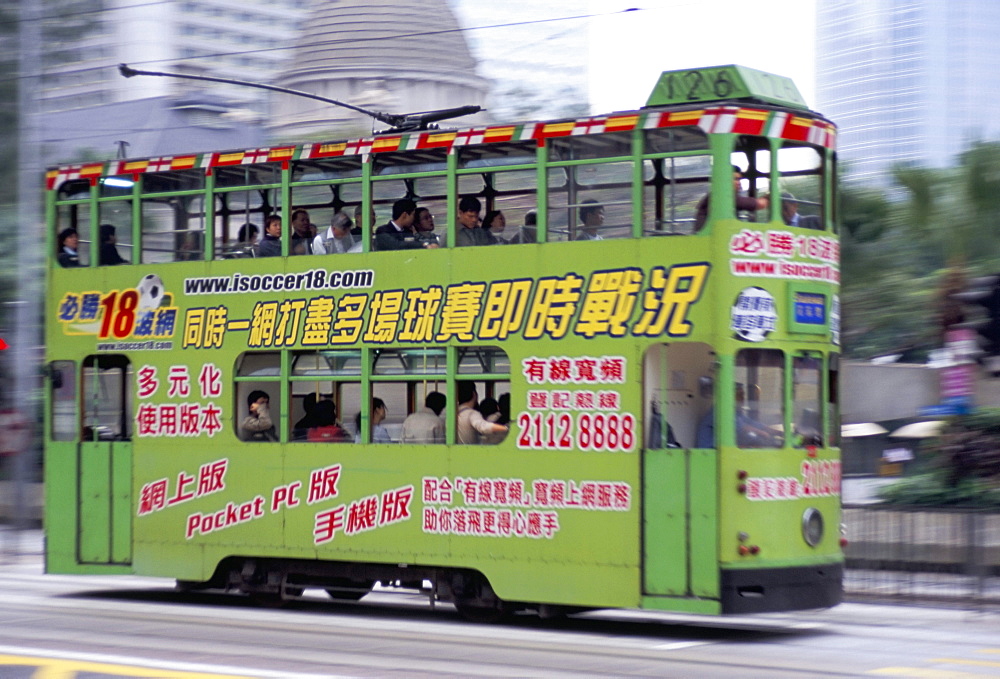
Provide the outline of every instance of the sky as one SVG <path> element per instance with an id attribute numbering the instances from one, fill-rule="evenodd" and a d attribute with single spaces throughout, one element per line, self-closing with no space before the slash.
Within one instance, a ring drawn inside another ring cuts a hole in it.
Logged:
<path id="1" fill-rule="evenodd" d="M 590 13 L 598 16 L 589 20 L 590 109 L 595 114 L 636 108 L 644 105 L 661 71 L 707 66 L 737 64 L 793 78 L 809 107 L 815 108 L 815 0 L 628 0 L 589 0 Z M 642 11 L 620 12 L 634 6 Z"/>

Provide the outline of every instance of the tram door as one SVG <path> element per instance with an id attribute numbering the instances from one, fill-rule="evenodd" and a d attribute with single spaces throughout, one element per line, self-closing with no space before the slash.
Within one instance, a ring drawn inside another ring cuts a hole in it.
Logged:
<path id="1" fill-rule="evenodd" d="M 643 594 L 655 596 L 718 598 L 719 592 L 717 567 L 717 458 L 714 450 L 696 448 L 699 424 L 706 416 L 710 417 L 713 402 L 711 384 L 715 369 L 715 356 L 709 345 L 700 342 L 650 346 L 644 359 L 644 392 L 643 501 Z"/>
<path id="2" fill-rule="evenodd" d="M 127 357 L 118 355 L 98 355 L 85 358 L 81 374 L 82 430 L 77 456 L 78 479 L 77 510 L 77 549 L 79 562 L 90 564 L 131 564 L 132 520 L 132 455 L 131 386 L 133 382 L 131 367 Z"/>

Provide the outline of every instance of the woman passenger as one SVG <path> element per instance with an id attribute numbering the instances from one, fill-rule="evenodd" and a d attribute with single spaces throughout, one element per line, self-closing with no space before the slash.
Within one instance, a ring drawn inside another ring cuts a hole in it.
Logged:
<path id="1" fill-rule="evenodd" d="M 506 224 L 506 220 L 504 214 L 499 210 L 493 210 L 488 212 L 482 224 L 482 228 L 488 232 L 492 244 L 507 244 L 507 241 L 503 238 L 503 234 Z"/>
<path id="2" fill-rule="evenodd" d="M 373 396 L 370 416 L 372 428 L 372 432 L 371 443 L 391 443 L 392 441 L 387 429 L 381 422 L 387 417 L 387 409 L 383 400 Z M 355 443 L 361 443 L 361 414 L 359 411 L 355 417 L 356 431 L 354 439 Z"/>

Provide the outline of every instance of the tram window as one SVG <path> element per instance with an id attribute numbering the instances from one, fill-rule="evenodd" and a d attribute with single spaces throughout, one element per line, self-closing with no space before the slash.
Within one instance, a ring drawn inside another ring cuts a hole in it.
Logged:
<path id="1" fill-rule="evenodd" d="M 245 352 L 236 358 L 234 404 L 236 435 L 241 440 L 271 442 L 279 440 L 277 429 L 280 418 L 280 374 L 281 356 L 279 352 Z M 251 412 L 252 404 L 258 402 L 262 396 L 266 396 L 267 404 L 265 410 L 257 406 Z"/>
<path id="2" fill-rule="evenodd" d="M 444 375 L 446 371 L 446 352 L 444 348 L 433 347 L 429 348 L 373 349 L 372 354 L 372 375 Z"/>
<path id="3" fill-rule="evenodd" d="M 632 232 L 632 162 L 578 165 L 565 167 L 567 182 L 559 187 L 549 183 L 548 241 L 593 240 L 630 237 Z"/>
<path id="4" fill-rule="evenodd" d="M 501 374 L 506 375 L 510 373 L 510 362 L 506 353 L 498 347 L 468 347 L 462 346 L 457 348 L 458 354 L 458 373 L 464 375 L 470 375 Z"/>
<path id="5" fill-rule="evenodd" d="M 537 144 L 533 141 L 527 142 L 509 142 L 461 146 L 458 151 L 458 167 L 463 169 L 470 168 L 483 168 L 536 163 L 537 154 Z"/>
<path id="6" fill-rule="evenodd" d="M 251 258 L 256 256 L 258 244 L 263 236 L 264 218 L 271 213 L 271 191 L 265 190 L 224 192 L 215 195 L 215 259 Z"/>
<path id="7" fill-rule="evenodd" d="M 628 157 L 632 155 L 632 132 L 617 132 L 616 133 L 594 134 L 560 137 L 550 139 L 547 144 L 549 148 L 549 162 L 622 157 Z"/>
<path id="8" fill-rule="evenodd" d="M 68 228 L 72 228 L 76 230 L 78 238 L 77 252 L 79 259 L 80 266 L 87 266 L 91 256 L 91 250 L 90 205 L 85 203 L 79 203 L 70 205 L 63 205 L 58 207 L 58 225 L 57 234 Z M 61 254 L 57 251 L 55 257 Z"/>
<path id="9" fill-rule="evenodd" d="M 644 160 L 643 174 L 644 190 L 644 235 L 651 236 L 689 234 L 694 233 L 699 201 L 710 191 L 711 157 L 706 156 L 679 156 Z"/>
<path id="10" fill-rule="evenodd" d="M 780 149 L 778 155 L 778 166 L 781 176 L 781 188 L 782 198 L 781 219 L 786 225 L 819 230 L 824 230 L 823 187 L 823 156 L 816 147 L 786 143 Z"/>
<path id="11" fill-rule="evenodd" d="M 146 263 L 158 263 L 176 261 L 196 261 L 204 258 L 204 238 L 205 220 L 203 195 L 155 198 L 144 197 L 142 204 L 142 223 L 141 262 Z"/>
<path id="12" fill-rule="evenodd" d="M 760 207 L 759 199 L 767 199 L 770 189 L 771 155 L 768 138 L 743 136 L 738 138 L 736 149 L 731 157 L 731 165 L 734 170 L 739 172 L 738 181 L 734 182 L 735 190 L 735 198 L 734 202 L 736 217 L 742 221 L 761 222 L 769 221 L 768 210 Z"/>
<path id="13" fill-rule="evenodd" d="M 708 150 L 708 139 L 704 131 L 697 127 L 679 127 L 675 128 L 649 130 L 644 133 L 644 153 L 648 154 L 661 153 L 681 153 L 700 150 Z"/>
<path id="14" fill-rule="evenodd" d="M 360 389 L 359 382 L 342 382 L 343 377 L 361 378 L 361 350 L 324 350 L 320 351 L 297 351 L 292 353 L 289 416 L 292 429 L 290 440 L 295 441 L 314 441 L 340 442 L 353 440 L 354 429 L 348 425 L 348 421 L 359 408 L 358 396 Z M 309 432 L 313 427 L 324 427 L 322 431 Z M 331 401 L 333 405 L 319 405 L 324 401 Z"/>
<path id="15" fill-rule="evenodd" d="M 455 406 L 454 412 L 456 418 L 462 419 L 460 407 L 466 394 L 464 390 L 471 384 L 475 389 L 477 401 L 475 407 L 488 422 L 510 427 L 510 382 L 505 380 L 498 381 L 487 379 L 459 380 L 455 393 L 448 397 L 454 400 Z M 510 433 L 500 431 L 485 433 L 466 431 L 464 436 L 460 426 L 456 434 L 456 443 L 466 445 L 496 445 L 504 441 Z"/>
<path id="16" fill-rule="evenodd" d="M 822 445 L 823 441 L 822 415 L 823 411 L 822 384 L 822 360 L 817 356 L 796 356 L 793 360 L 793 392 L 792 396 L 793 418 L 793 444 L 797 447 L 812 445 Z"/>
<path id="17" fill-rule="evenodd" d="M 398 440 L 405 444 L 445 444 L 447 405 L 447 386 L 442 376 L 442 381 L 430 381 L 426 380 L 405 383 L 406 395 L 406 410 L 401 412 L 406 416 L 401 422 Z"/>
<path id="18" fill-rule="evenodd" d="M 410 410 L 410 384 L 405 382 L 378 382 L 371 385 L 372 397 L 372 403 L 369 409 L 369 429 L 372 443 L 397 443 L 401 441 L 402 424 Z M 381 404 L 381 408 L 376 410 L 375 404 Z M 358 420 L 355 416 L 355 424 L 357 429 Z"/>
<path id="19" fill-rule="evenodd" d="M 308 160 L 300 160 L 293 163 L 291 173 L 291 181 L 295 182 L 358 178 L 362 176 L 362 165 L 360 157 L 354 157 Z"/>
<path id="20" fill-rule="evenodd" d="M 289 419 L 292 429 L 290 440 L 294 442 L 319 442 L 340 443 L 352 441 L 352 437 L 344 423 L 346 412 L 356 407 L 354 401 L 350 401 L 350 407 L 346 407 L 342 394 L 345 384 L 331 381 L 314 381 L 292 380 L 290 392 Z"/>
<path id="21" fill-rule="evenodd" d="M 831 446 L 839 446 L 841 442 L 839 398 L 839 354 L 831 354 L 828 358 L 827 393 L 827 435 Z"/>
<path id="22" fill-rule="evenodd" d="M 469 382 L 475 385 L 480 409 L 487 400 L 494 402 L 496 408 L 487 419 L 509 426 L 510 410 L 510 360 L 506 353 L 498 347 L 481 346 L 477 347 L 461 347 L 457 349 L 458 374 L 462 376 L 460 382 Z M 498 444 L 506 438 L 506 433 L 499 432 L 482 437 L 478 435 L 475 443 L 488 444 Z M 461 403 L 459 391 L 447 395 L 451 417 L 458 417 L 458 407 Z M 463 441 L 469 445 L 473 441 Z"/>
<path id="23" fill-rule="evenodd" d="M 132 188 L 135 183 L 131 176 L 102 177 L 98 183 L 100 198 L 127 198 L 131 196 L 132 192 Z"/>
<path id="24" fill-rule="evenodd" d="M 372 231 L 389 221 L 394 203 L 398 200 L 409 197 L 415 201 L 418 208 L 427 208 L 435 218 L 435 228 L 433 232 L 439 244 L 443 244 L 446 236 L 447 210 L 447 177 L 443 175 L 408 179 L 399 179 L 379 180 L 372 183 L 373 202 L 386 217 L 374 223 Z M 430 240 L 434 240 L 429 236 L 421 236 Z"/>
<path id="25" fill-rule="evenodd" d="M 314 377 L 321 376 L 334 377 L 355 376 L 359 377 L 362 373 L 361 354 L 360 350 L 324 350 L 320 351 L 301 351 L 293 352 L 291 364 L 291 376 L 296 377 Z"/>
<path id="26" fill-rule="evenodd" d="M 77 440 L 79 432 L 77 425 L 78 418 L 77 411 L 76 378 L 75 364 L 71 361 L 52 361 L 49 371 L 51 390 L 51 431 L 50 436 L 53 441 L 72 441 Z"/>
<path id="27" fill-rule="evenodd" d="M 737 353 L 734 375 L 734 402 L 735 406 L 734 429 L 737 445 L 742 448 L 766 448 L 779 447 L 783 444 L 784 408 L 784 372 L 783 353 L 777 350 L 745 349 Z"/>
<path id="28" fill-rule="evenodd" d="M 372 154 L 372 176 L 384 176 L 430 172 L 437 172 L 444 173 L 447 168 L 447 149 L 441 148 L 437 149 L 426 149 L 403 152 L 391 152 Z"/>
<path id="29" fill-rule="evenodd" d="M 85 359 L 82 366 L 81 384 L 83 413 L 82 422 L 84 440 L 105 441 L 130 440 L 132 429 L 131 406 L 133 378 L 131 366 L 127 357 L 119 355 L 92 355 Z"/>
<path id="30" fill-rule="evenodd" d="M 62 201 L 67 200 L 85 200 L 90 198 L 90 185 L 89 180 L 69 180 L 64 182 L 59 186 L 56 199 Z"/>
<path id="31" fill-rule="evenodd" d="M 201 168 L 191 170 L 182 170 L 167 172 L 148 173 L 142 175 L 142 189 L 144 194 L 149 194 L 188 191 L 201 190 L 205 188 L 205 171 Z"/>
<path id="32" fill-rule="evenodd" d="M 281 185 L 281 164 L 276 162 L 248 165 L 225 165 L 214 168 L 215 180 L 215 188 L 221 188 L 248 186 Z M 227 154 L 220 154 L 220 159 L 224 158 Z"/>
<path id="33" fill-rule="evenodd" d="M 493 234 L 504 241 L 516 243 L 535 242 L 535 229 L 524 229 L 527 214 L 535 210 L 537 203 L 537 171 L 533 170 L 516 170 L 458 175 L 458 192 L 460 196 L 471 195 L 481 196 L 486 195 L 491 197 L 484 200 L 481 218 L 485 219 L 491 211 L 501 211 L 507 224 L 502 232 Z"/>
<path id="34" fill-rule="evenodd" d="M 98 253 L 100 265 L 120 264 L 122 259 L 127 263 L 134 261 L 132 238 L 132 200 L 104 202 L 99 204 L 99 229 L 98 234 L 99 246 L 95 249 Z M 114 239 L 113 243 L 104 241 L 110 235 Z M 114 257 L 117 251 L 118 258 Z"/>

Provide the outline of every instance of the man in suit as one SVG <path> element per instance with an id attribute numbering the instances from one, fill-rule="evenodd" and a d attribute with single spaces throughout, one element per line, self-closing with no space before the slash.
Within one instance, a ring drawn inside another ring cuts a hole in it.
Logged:
<path id="1" fill-rule="evenodd" d="M 375 250 L 432 249 L 439 247 L 436 243 L 418 240 L 413 226 L 415 217 L 416 205 L 412 199 L 404 198 L 393 203 L 392 219 L 386 224 L 379 227 L 375 232 Z"/>

